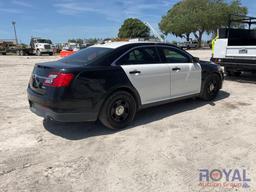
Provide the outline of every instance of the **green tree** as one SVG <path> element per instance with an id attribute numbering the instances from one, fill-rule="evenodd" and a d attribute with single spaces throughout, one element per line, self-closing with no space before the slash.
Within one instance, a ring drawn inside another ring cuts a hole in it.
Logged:
<path id="1" fill-rule="evenodd" d="M 77 38 L 79 39 L 69 39 L 68 42 L 71 43 L 83 44 L 83 39 Z"/>
<path id="2" fill-rule="evenodd" d="M 95 44 L 102 39 L 96 38 L 90 38 L 85 40 L 86 43 Z"/>
<path id="3" fill-rule="evenodd" d="M 240 0 L 234 0 L 228 3 L 224 0 L 183 0 L 176 4 L 169 10 L 165 16 L 163 16 L 159 26 L 161 30 L 164 34 L 173 34 L 180 37 L 187 37 L 187 41 L 192 33 L 198 41 L 201 47 L 202 37 L 205 32 L 209 33 L 216 32 L 218 28 L 227 26 L 228 24 L 230 14 L 240 14 L 244 15 L 247 14 L 247 8 L 242 6 Z"/>
<path id="4" fill-rule="evenodd" d="M 150 37 L 150 31 L 149 27 L 146 26 L 143 22 L 138 19 L 134 18 L 129 18 L 125 20 L 123 24 L 119 30 L 118 37 L 121 38 L 146 38 Z"/>

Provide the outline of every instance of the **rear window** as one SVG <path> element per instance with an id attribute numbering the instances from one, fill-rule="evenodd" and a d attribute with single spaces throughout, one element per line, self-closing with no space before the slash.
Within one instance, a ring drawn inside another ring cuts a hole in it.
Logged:
<path id="1" fill-rule="evenodd" d="M 111 52 L 113 50 L 109 48 L 94 47 L 91 47 L 81 50 L 74 54 L 65 58 L 61 59 L 60 61 L 64 63 L 74 63 L 84 65 L 86 65 L 95 61 L 105 55 Z"/>

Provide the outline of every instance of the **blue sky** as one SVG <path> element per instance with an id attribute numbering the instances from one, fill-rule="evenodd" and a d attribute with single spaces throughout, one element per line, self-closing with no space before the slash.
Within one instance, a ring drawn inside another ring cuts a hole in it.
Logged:
<path id="1" fill-rule="evenodd" d="M 51 38 L 55 43 L 60 42 L 64 42 L 71 38 L 87 38 L 94 37 L 98 38 L 115 37 L 122 22 L 129 17 L 136 17 L 144 21 L 147 21 L 157 29 L 157 25 L 161 18 L 178 0 L 0 0 L 0 39 L 9 38 L 14 38 L 13 29 L 11 23 L 13 20 L 17 22 L 16 26 L 19 40 L 27 44 L 31 36 L 37 36 Z M 242 3 L 249 8 L 249 14 L 256 17 L 256 4 L 255 0 L 242 0 Z"/>

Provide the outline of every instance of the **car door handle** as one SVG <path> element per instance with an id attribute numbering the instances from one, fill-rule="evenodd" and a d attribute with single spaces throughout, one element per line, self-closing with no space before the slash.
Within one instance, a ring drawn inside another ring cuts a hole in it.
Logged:
<path id="1" fill-rule="evenodd" d="M 141 72 L 142 71 L 134 70 L 129 72 L 131 74 L 140 74 Z"/>
<path id="2" fill-rule="evenodd" d="M 182 68 L 174 67 L 176 68 L 172 68 L 172 71 L 180 71 L 181 69 Z"/>

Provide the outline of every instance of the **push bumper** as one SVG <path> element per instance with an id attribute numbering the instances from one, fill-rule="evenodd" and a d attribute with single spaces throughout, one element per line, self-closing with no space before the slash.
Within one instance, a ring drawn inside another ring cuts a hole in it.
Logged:
<path id="1" fill-rule="evenodd" d="M 237 71 L 242 70 L 250 71 L 251 70 L 255 71 L 256 69 L 256 59 L 246 59 L 232 58 L 226 59 L 228 58 L 223 59 L 215 58 L 211 58 L 211 62 L 212 61 L 222 66 L 229 68 L 233 68 L 237 70 Z"/>

